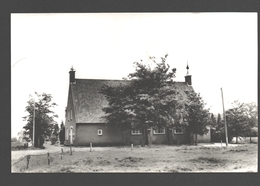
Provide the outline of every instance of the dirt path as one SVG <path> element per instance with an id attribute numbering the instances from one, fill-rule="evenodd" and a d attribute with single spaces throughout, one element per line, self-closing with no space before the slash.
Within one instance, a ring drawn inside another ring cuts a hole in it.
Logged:
<path id="1" fill-rule="evenodd" d="M 19 159 L 27 155 L 37 155 L 51 153 L 58 152 L 62 151 L 61 150 L 62 147 L 64 152 L 68 152 L 70 149 L 70 147 L 69 146 L 57 145 L 53 145 L 47 144 L 46 146 L 45 144 L 45 149 L 35 150 L 23 150 L 11 151 L 11 157 L 12 161 L 18 160 Z M 90 148 L 88 147 L 72 147 L 72 152 L 89 151 L 90 151 Z M 94 147 L 93 150 L 96 151 L 105 151 L 103 150 L 118 148 L 116 147 Z"/>
<path id="2" fill-rule="evenodd" d="M 52 153 L 52 152 L 56 152 L 60 151 L 61 147 L 57 146 L 52 146 L 54 147 L 48 147 L 44 149 L 36 150 L 23 150 L 11 151 L 12 162 L 14 160 L 16 160 L 23 157 L 27 155 L 34 155 L 45 154 L 49 152 Z"/>

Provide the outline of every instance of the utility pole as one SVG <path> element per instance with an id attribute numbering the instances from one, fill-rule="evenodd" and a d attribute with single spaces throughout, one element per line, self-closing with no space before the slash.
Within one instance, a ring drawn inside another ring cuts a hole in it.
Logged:
<path id="1" fill-rule="evenodd" d="M 224 101 L 222 88 L 221 87 L 222 100 L 223 110 L 223 114 L 225 127 L 225 131 L 226 143 L 226 147 L 228 147 L 228 137 L 227 130 L 226 117 L 224 106 Z"/>
<path id="2" fill-rule="evenodd" d="M 35 147 L 35 143 L 34 145 L 35 139 L 35 98 L 33 98 L 34 102 L 34 106 L 33 117 L 33 137 L 32 146 Z"/>

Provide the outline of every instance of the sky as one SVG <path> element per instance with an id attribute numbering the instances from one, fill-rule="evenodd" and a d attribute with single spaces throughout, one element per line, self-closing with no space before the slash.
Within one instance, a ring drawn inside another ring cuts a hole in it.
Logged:
<path id="1" fill-rule="evenodd" d="M 59 105 L 52 110 L 60 116 L 56 120 L 59 124 L 65 120 L 65 109 L 67 102 L 69 82 L 69 71 L 72 66 L 76 71 L 76 78 L 97 79 L 122 79 L 135 70 L 133 62 L 142 60 L 146 64 L 153 65 L 148 56 L 155 56 L 157 61 L 168 53 L 167 63 L 173 68 L 177 68 L 175 81 L 184 81 L 187 63 L 189 67 L 189 72 L 192 76 L 192 83 L 194 90 L 202 96 L 211 112 L 215 114 L 223 113 L 222 101 L 220 87 L 223 91 L 225 110 L 231 108 L 231 103 L 236 100 L 247 103 L 252 102 L 257 103 L 257 76 L 258 72 L 257 37 L 257 13 L 250 13 L 83 13 L 45 13 L 29 14 L 15 13 L 11 14 L 11 137 L 16 136 L 26 123 L 22 117 L 27 115 L 25 108 L 29 99 L 29 95 L 33 95 L 35 91 L 39 93 L 47 93 L 53 95 L 53 101 Z"/>

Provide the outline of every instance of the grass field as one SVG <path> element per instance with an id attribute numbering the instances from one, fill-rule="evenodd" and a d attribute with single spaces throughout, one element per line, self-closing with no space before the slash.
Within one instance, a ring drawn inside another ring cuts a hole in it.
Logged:
<path id="1" fill-rule="evenodd" d="M 52 172 L 63 173 L 71 172 L 75 173 L 80 172 L 157 172 L 170 172 L 174 173 L 183 172 L 257 172 L 257 160 L 258 144 L 241 144 L 238 146 L 230 146 L 226 148 L 223 143 L 223 147 L 217 146 L 190 146 L 186 145 L 178 146 L 164 146 L 162 145 L 146 147 L 135 147 L 132 151 L 130 147 L 106 147 L 101 150 L 95 147 L 91 153 L 87 147 L 84 151 L 77 151 L 75 147 L 73 154 L 69 156 L 68 149 L 66 149 L 62 160 L 59 153 L 54 153 L 50 154 L 50 165 L 47 164 L 47 154 L 42 155 L 32 156 L 29 163 L 29 168 L 26 170 L 26 159 L 24 159 L 12 167 L 12 172 Z"/>

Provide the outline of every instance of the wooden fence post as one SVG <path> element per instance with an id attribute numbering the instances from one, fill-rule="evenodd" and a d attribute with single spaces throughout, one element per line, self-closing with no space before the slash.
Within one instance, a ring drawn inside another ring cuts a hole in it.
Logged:
<path id="1" fill-rule="evenodd" d="M 131 145 L 131 150 L 133 150 L 133 142 Z"/>
<path id="2" fill-rule="evenodd" d="M 92 143 L 90 143 L 90 152 L 92 152 Z"/>
<path id="3" fill-rule="evenodd" d="M 70 144 L 70 155 L 72 155 L 72 148 Z"/>
<path id="4" fill-rule="evenodd" d="M 29 166 L 30 155 L 27 155 L 27 168 L 28 170 Z"/>
<path id="5" fill-rule="evenodd" d="M 63 148 L 61 148 L 61 160 L 63 157 Z"/>
<path id="6" fill-rule="evenodd" d="M 50 165 L 50 159 L 49 152 L 47 153 L 48 165 Z"/>

